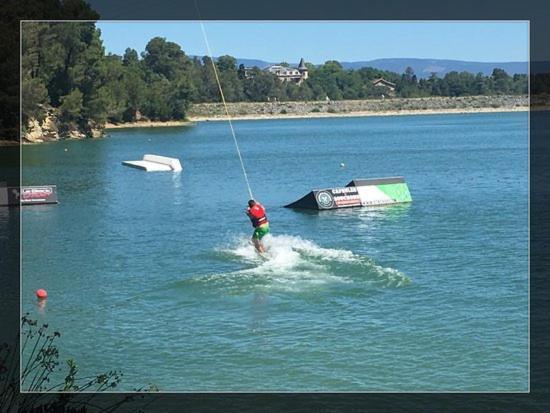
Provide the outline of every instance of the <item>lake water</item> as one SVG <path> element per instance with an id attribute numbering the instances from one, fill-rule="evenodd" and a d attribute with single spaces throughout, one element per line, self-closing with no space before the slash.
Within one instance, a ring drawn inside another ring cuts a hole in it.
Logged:
<path id="1" fill-rule="evenodd" d="M 528 390 L 528 113 L 481 114 L 245 121 L 233 122 L 255 197 L 265 205 L 271 224 L 268 260 L 259 259 L 247 241 L 253 230 L 244 212 L 248 195 L 227 122 L 204 122 L 191 127 L 119 130 L 102 140 L 71 141 L 23 147 L 23 184 L 57 184 L 59 205 L 23 207 L 23 249 L 22 310 L 63 333 L 58 343 L 62 359 L 75 358 L 83 376 L 120 368 L 124 374 L 120 389 L 130 390 L 154 382 L 161 390 L 214 391 L 524 391 Z M 404 175 L 414 201 L 408 205 L 315 212 L 293 210 L 282 207 L 316 188 L 343 186 L 352 179 Z M 122 166 L 120 161 L 140 159 L 145 152 L 180 158 L 184 168 L 182 173 L 148 173 Z M 38 307 L 33 293 L 43 287 L 50 293 L 45 308 Z"/>

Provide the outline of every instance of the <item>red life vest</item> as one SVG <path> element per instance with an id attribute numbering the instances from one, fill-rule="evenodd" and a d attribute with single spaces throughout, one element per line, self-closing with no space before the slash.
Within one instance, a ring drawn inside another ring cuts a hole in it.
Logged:
<path id="1" fill-rule="evenodd" d="M 267 217 L 266 216 L 264 207 L 261 204 L 257 203 L 248 209 L 249 213 L 249 216 L 252 222 L 253 227 L 258 227 L 264 224 L 268 223 Z"/>

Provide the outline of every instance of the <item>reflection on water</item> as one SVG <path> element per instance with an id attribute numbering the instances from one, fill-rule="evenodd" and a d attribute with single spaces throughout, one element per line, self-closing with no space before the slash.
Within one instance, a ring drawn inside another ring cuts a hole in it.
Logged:
<path id="1" fill-rule="evenodd" d="M 360 229 L 366 229 L 370 228 L 374 225 L 382 225 L 390 223 L 396 223 L 402 220 L 407 220 L 413 203 L 401 203 L 392 205 L 378 206 L 355 207 L 326 210 L 300 209 L 293 209 L 291 210 L 306 218 L 331 220 L 342 222 L 351 222 Z"/>
<path id="2" fill-rule="evenodd" d="M 320 211 L 318 212 L 331 214 L 336 217 L 348 217 L 352 216 L 355 218 L 367 220 L 380 219 L 391 220 L 397 220 L 405 217 L 411 207 L 411 203 L 402 203 L 398 204 L 390 205 L 369 206 L 354 208 L 346 208 L 324 211 Z"/>
<path id="3" fill-rule="evenodd" d="M 174 196 L 174 201 L 175 205 L 181 205 L 183 200 L 184 194 L 182 190 L 182 181 L 183 177 L 182 175 L 182 171 L 180 171 L 172 173 L 172 177 Z"/>
<path id="4" fill-rule="evenodd" d="M 268 317 L 268 295 L 262 292 L 254 293 L 251 304 L 251 315 L 250 328 L 252 332 L 257 332 L 261 330 L 264 324 Z"/>
<path id="5" fill-rule="evenodd" d="M 347 217 L 351 216 L 356 217 L 382 217 L 392 219 L 399 218 L 407 212 L 411 206 L 411 203 L 402 203 L 398 204 L 357 207 L 341 208 L 337 209 L 321 210 L 298 208 L 292 210 L 299 214 L 319 216 L 325 215 L 339 217 Z"/>
<path id="6" fill-rule="evenodd" d="M 38 312 L 42 315 L 44 315 L 46 310 L 47 299 L 39 299 L 38 301 L 37 299 L 37 304 Z"/>

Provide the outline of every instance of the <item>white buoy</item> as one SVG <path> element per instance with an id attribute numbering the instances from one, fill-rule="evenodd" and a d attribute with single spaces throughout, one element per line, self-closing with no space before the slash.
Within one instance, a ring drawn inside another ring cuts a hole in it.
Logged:
<path id="1" fill-rule="evenodd" d="M 340 167 L 343 168 L 345 167 L 345 163 L 340 163 Z"/>

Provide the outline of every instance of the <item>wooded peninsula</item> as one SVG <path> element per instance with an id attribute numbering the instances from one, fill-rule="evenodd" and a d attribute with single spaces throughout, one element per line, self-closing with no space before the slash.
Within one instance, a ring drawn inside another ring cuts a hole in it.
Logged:
<path id="1" fill-rule="evenodd" d="M 194 105 L 220 102 L 220 95 L 210 57 L 188 56 L 178 44 L 159 37 L 150 40 L 141 54 L 129 47 L 122 56 L 106 53 L 102 43 L 100 30 L 91 22 L 25 22 L 22 26 L 22 56 L 21 61 L 23 138 L 42 129 L 45 122 L 60 138 L 93 137 L 101 136 L 106 124 L 114 125 L 135 122 L 169 122 L 186 120 Z M 361 100 L 396 100 L 438 97 L 499 96 L 525 96 L 528 92 L 528 79 L 526 74 L 510 74 L 496 67 L 490 76 L 465 72 L 450 72 L 440 78 L 434 73 L 428 78 L 418 78 L 410 67 L 400 74 L 368 67 L 345 70 L 339 62 L 332 60 L 320 65 L 305 63 L 302 67 L 308 76 L 298 81 L 282 81 L 278 73 L 258 67 L 246 68 L 233 57 L 226 55 L 214 59 L 226 101 L 231 102 L 295 102 L 320 103 Z M 283 69 L 293 70 L 287 63 L 281 62 L 279 66 Z M 285 114 L 281 108 L 276 114 Z"/>

